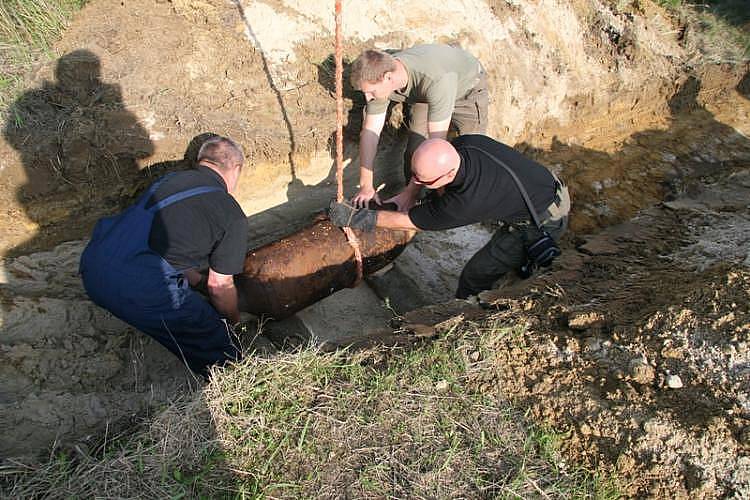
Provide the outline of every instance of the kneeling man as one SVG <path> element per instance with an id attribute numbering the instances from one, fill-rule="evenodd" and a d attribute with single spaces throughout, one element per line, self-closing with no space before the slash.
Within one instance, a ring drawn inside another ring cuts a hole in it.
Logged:
<path id="1" fill-rule="evenodd" d="M 154 338 L 181 359 L 193 371 L 205 375 L 209 366 L 239 359 L 242 353 L 230 325 L 239 321 L 238 299 L 232 275 L 242 272 L 247 246 L 248 224 L 243 211 L 233 196 L 245 160 L 240 147 L 231 139 L 215 136 L 206 141 L 199 149 L 196 169 L 168 174 L 155 181 L 135 204 L 120 214 L 100 220 L 81 258 L 80 269 L 84 286 L 91 299 L 121 319 Z M 191 288 L 199 284 L 206 269 L 209 302 Z"/>

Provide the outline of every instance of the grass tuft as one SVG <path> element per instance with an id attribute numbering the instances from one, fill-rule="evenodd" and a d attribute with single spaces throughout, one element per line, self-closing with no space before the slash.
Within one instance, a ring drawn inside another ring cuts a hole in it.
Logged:
<path id="1" fill-rule="evenodd" d="M 706 61 L 718 63 L 740 63 L 750 60 L 750 11 L 746 0 L 712 0 L 696 1 L 674 0 L 657 0 L 658 3 L 672 12 L 686 23 L 685 37 L 688 44 L 696 49 Z"/>
<path id="2" fill-rule="evenodd" d="M 50 58 L 54 55 L 50 53 L 51 44 L 58 39 L 75 12 L 85 4 L 87 0 L 3 0 L 0 4 L 0 109 L 5 109 L 18 92 L 22 84 L 24 73 L 36 62 L 46 57 Z"/>
<path id="3" fill-rule="evenodd" d="M 128 497 L 133 496 L 230 498 L 243 497 L 492 497 L 617 498 L 619 493 L 613 478 L 602 478 L 564 461 L 559 449 L 568 436 L 553 429 L 536 427 L 495 388 L 480 390 L 470 382 L 491 366 L 477 361 L 477 352 L 490 356 L 498 338 L 510 339 L 522 349 L 522 330 L 493 320 L 481 323 L 459 322 L 437 340 L 407 349 L 378 348 L 356 353 L 321 353 L 311 349 L 266 359 L 249 358 L 230 369 L 215 371 L 210 383 L 188 403 L 172 405 L 140 433 L 120 443 L 106 445 L 107 452 L 85 457 L 63 457 L 36 468 L 18 469 L 6 475 L 4 493 L 13 496 L 87 497 L 91 496 Z"/>

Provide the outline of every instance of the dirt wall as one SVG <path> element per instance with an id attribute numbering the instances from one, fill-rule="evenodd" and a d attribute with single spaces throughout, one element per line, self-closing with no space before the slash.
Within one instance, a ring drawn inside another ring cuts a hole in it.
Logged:
<path id="1" fill-rule="evenodd" d="M 0 214 L 5 252 L 15 255 L 87 234 L 97 217 L 115 210 L 147 181 L 145 174 L 183 166 L 192 139 L 205 132 L 223 133 L 243 143 L 253 167 L 243 178 L 240 197 L 246 212 L 281 219 L 285 228 L 313 210 L 321 208 L 334 191 L 329 146 L 335 126 L 331 56 L 333 17 L 329 3 L 287 1 L 238 3 L 180 0 L 169 2 L 95 0 L 80 13 L 55 50 L 60 57 L 35 69 L 28 88 L 7 114 L 0 151 L 0 165 L 4 173 L 0 196 L 6 209 Z M 351 60 L 365 47 L 407 47 L 413 44 L 438 41 L 458 43 L 479 57 L 489 72 L 491 91 L 490 134 L 509 143 L 527 142 L 546 149 L 553 140 L 600 149 L 628 136 L 633 131 L 664 123 L 664 101 L 676 90 L 687 56 L 663 12 L 648 3 L 618 9 L 598 1 L 495 2 L 455 0 L 432 5 L 381 0 L 368 3 L 366 12 L 355 2 L 344 2 L 345 57 Z M 402 141 L 392 129 L 383 139 L 385 146 L 378 160 L 376 181 L 392 192 L 400 185 L 399 149 Z M 354 160 L 346 173 L 349 193 L 358 176 L 356 143 L 363 99 L 346 88 L 348 116 L 346 157 Z M 608 116 L 620 117 L 612 128 Z"/>

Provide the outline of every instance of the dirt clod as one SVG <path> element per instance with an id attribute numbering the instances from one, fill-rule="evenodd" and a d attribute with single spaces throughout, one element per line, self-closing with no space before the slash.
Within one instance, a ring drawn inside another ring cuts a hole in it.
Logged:
<path id="1" fill-rule="evenodd" d="M 655 378 L 655 369 L 643 360 L 634 360 L 630 362 L 629 371 L 631 378 L 636 382 L 643 384 L 652 384 Z"/>
<path id="2" fill-rule="evenodd" d="M 574 330 L 584 331 L 593 328 L 599 328 L 605 325 L 606 321 L 604 315 L 598 312 L 576 312 L 570 314 L 567 321 L 568 327 Z"/>

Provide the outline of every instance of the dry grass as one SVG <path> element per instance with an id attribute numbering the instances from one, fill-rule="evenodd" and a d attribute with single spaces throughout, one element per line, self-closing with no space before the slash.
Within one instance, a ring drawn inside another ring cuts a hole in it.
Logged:
<path id="1" fill-rule="evenodd" d="M 213 443 L 209 416 L 200 397 L 196 397 L 194 401 L 172 405 L 146 427 L 131 437 L 105 443 L 95 456 L 89 455 L 78 448 L 78 453 L 60 454 L 52 460 L 41 465 L 6 464 L 0 472 L 4 485 L 3 496 L 18 498 L 162 498 L 179 496 L 184 489 L 179 481 L 173 480 L 174 472 L 189 463 L 205 463 L 212 449 L 218 449 L 218 444 Z"/>
<path id="2" fill-rule="evenodd" d="M 12 467 L 4 470 L 4 494 L 16 497 L 208 497 L 212 498 L 281 497 L 402 497 L 613 498 L 618 494 L 611 481 L 599 481 L 595 475 L 563 463 L 557 449 L 566 436 L 534 426 L 496 390 L 473 391 L 468 383 L 470 372 L 484 366 L 473 361 L 492 345 L 491 337 L 519 334 L 496 323 L 479 324 L 463 323 L 436 341 L 409 349 L 374 349 L 363 352 L 325 354 L 308 350 L 267 359 L 251 358 L 231 369 L 217 372 L 210 383 L 189 403 L 173 405 L 132 438 L 109 444 L 94 457 L 59 458 L 39 467 Z"/>

